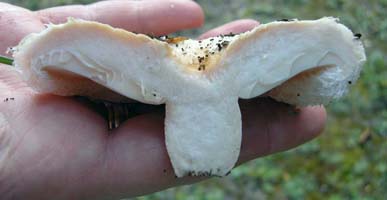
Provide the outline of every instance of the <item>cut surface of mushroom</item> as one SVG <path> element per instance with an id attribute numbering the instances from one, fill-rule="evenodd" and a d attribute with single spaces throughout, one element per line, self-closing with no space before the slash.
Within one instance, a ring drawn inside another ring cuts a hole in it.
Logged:
<path id="1" fill-rule="evenodd" d="M 179 177 L 188 175 L 201 176 L 215 175 L 224 176 L 233 168 L 238 158 L 241 143 L 242 123 L 237 98 L 253 98 L 265 93 L 279 101 L 300 106 L 325 104 L 344 95 L 350 84 L 355 82 L 366 59 L 362 43 L 350 30 L 333 18 L 323 18 L 319 20 L 276 22 L 261 25 L 248 32 L 236 35 L 223 35 L 198 41 L 189 39 L 170 43 L 140 34 L 136 34 L 95 22 L 71 19 L 65 24 L 51 25 L 44 31 L 26 36 L 14 50 L 14 65 L 26 82 L 37 91 L 66 96 L 79 95 L 108 101 L 125 102 L 132 99 L 149 104 L 166 104 L 165 135 L 167 148 L 175 173 Z"/>
<path id="2" fill-rule="evenodd" d="M 219 98 L 198 102 L 186 103 L 166 104 L 166 117 L 165 121 L 166 143 L 169 155 L 177 176 L 180 177 L 187 175 L 197 176 L 206 175 L 212 175 L 223 176 L 232 169 L 239 155 L 241 140 L 241 117 L 237 100 L 237 96 Z"/>

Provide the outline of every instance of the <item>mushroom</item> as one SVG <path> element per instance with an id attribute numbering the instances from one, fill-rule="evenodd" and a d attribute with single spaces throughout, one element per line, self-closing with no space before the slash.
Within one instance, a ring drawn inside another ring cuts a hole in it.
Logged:
<path id="1" fill-rule="evenodd" d="M 238 158 L 240 150 L 242 129 L 241 115 L 238 103 L 239 98 L 250 99 L 265 93 L 277 100 L 294 105 L 301 106 L 325 104 L 344 95 L 350 84 L 355 82 L 366 59 L 362 43 L 351 31 L 334 18 L 327 17 L 316 20 L 302 21 L 278 21 L 258 26 L 252 30 L 238 35 L 223 35 L 202 40 L 178 39 L 168 43 L 168 39 L 161 40 L 115 28 L 99 23 L 70 18 L 66 24 L 50 25 L 42 32 L 28 35 L 14 50 L 14 64 L 26 82 L 37 91 L 65 96 L 78 95 L 99 99 L 120 102 L 132 99 L 148 104 L 166 104 L 165 129 L 166 147 L 177 178 L 188 175 L 201 176 L 213 175 L 224 176 L 233 168 Z"/>

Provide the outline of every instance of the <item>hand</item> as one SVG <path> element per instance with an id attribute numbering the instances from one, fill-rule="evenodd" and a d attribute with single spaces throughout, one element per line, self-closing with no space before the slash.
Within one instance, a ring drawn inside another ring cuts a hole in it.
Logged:
<path id="1" fill-rule="evenodd" d="M 72 98 L 38 94 L 21 81 L 12 67 L 0 65 L 0 193 L 3 199 L 95 199 L 118 198 L 142 195 L 178 185 L 187 184 L 205 179 L 203 178 L 188 177 L 176 179 L 165 148 L 163 130 L 163 113 L 158 111 L 141 114 L 128 120 L 117 129 L 108 134 L 106 121 L 93 110 Z M 64 23 L 69 16 L 97 21 L 136 32 L 158 35 L 168 34 L 178 30 L 200 26 L 204 22 L 202 9 L 192 1 L 169 0 L 168 3 L 155 1 L 105 1 L 85 6 L 64 6 L 34 12 L 0 2 L 0 52 L 5 52 L 7 47 L 14 46 L 28 33 L 44 30 L 44 23 Z M 239 164 L 263 156 L 292 148 L 316 137 L 323 129 L 325 122 L 325 111 L 323 107 L 307 107 L 294 114 L 294 108 L 265 98 L 240 101 L 243 120 L 243 140 Z M 258 22 L 251 20 L 239 20 L 205 33 L 202 37 L 207 37 L 221 33 L 242 32 L 257 26 Z"/>

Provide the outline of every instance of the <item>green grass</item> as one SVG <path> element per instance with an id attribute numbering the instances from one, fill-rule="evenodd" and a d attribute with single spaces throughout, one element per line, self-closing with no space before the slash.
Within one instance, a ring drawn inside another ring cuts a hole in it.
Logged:
<path id="1" fill-rule="evenodd" d="M 12 65 L 13 61 L 11 58 L 0 56 L 0 63 L 8 65 Z"/>
<path id="2" fill-rule="evenodd" d="M 224 1 L 216 0 L 211 1 L 199 0 L 206 13 L 206 25 L 201 29 L 180 32 L 186 35 L 196 35 L 211 28 L 236 19 L 245 18 L 257 19 L 263 23 L 282 18 L 315 19 L 325 16 L 333 16 L 337 17 L 354 31 L 362 33 L 368 59 L 359 80 L 352 89 L 346 98 L 337 101 L 328 106 L 329 121 L 324 134 L 315 140 L 290 151 L 255 160 L 233 170 L 231 176 L 221 179 L 213 179 L 191 186 L 178 187 L 136 199 L 142 200 L 161 199 L 175 199 L 180 200 L 193 199 L 197 200 L 204 199 L 216 200 L 231 199 L 371 199 L 384 199 L 387 195 L 387 55 L 387 0 L 289 0 L 250 0 L 236 1 L 228 0 Z M 37 9 L 55 5 L 79 2 L 86 3 L 93 1 L 82 1 L 68 0 L 56 1 L 20 0 L 11 2 L 33 9 Z"/>

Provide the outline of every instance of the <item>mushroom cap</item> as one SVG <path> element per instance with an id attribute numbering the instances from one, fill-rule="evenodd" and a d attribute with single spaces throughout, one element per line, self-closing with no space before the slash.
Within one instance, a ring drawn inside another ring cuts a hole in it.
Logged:
<path id="1" fill-rule="evenodd" d="M 229 172 L 235 164 L 239 155 L 241 140 L 241 118 L 237 98 L 253 98 L 265 93 L 277 100 L 299 106 L 325 104 L 344 95 L 350 84 L 355 82 L 366 59 L 362 43 L 348 28 L 341 24 L 334 18 L 327 17 L 316 20 L 281 22 L 274 22 L 258 26 L 252 30 L 238 35 L 223 35 L 198 41 L 189 39 L 174 39 L 163 41 L 140 34 L 135 34 L 100 23 L 73 19 L 64 24 L 52 25 L 40 33 L 29 34 L 14 50 L 14 64 L 28 84 L 40 92 L 68 96 L 77 95 L 118 102 L 125 102 L 131 99 L 150 104 L 166 104 L 165 132 L 167 149 L 177 177 L 188 175 L 215 175 L 222 176 Z"/>
<path id="2" fill-rule="evenodd" d="M 362 65 L 366 59 L 361 41 L 356 39 L 351 31 L 334 18 L 323 18 L 318 20 L 282 22 L 275 22 L 261 25 L 250 31 L 242 34 L 219 36 L 199 41 L 189 39 L 170 44 L 141 34 L 135 34 L 100 23 L 74 19 L 70 19 L 66 24 L 52 25 L 40 33 L 28 35 L 16 48 L 14 54 L 15 66 L 22 71 L 22 75 L 27 82 L 38 91 L 67 96 L 78 95 L 118 102 L 126 101 L 130 98 L 144 103 L 157 104 L 165 103 L 165 96 L 173 97 L 183 92 L 187 101 L 193 101 L 195 96 L 211 95 L 204 92 L 203 87 L 217 87 L 218 93 L 226 93 L 232 90 L 238 90 L 238 96 L 242 98 L 250 98 L 258 96 L 276 87 L 269 95 L 281 101 L 293 104 L 307 105 L 324 104 L 345 94 L 349 82 L 354 83 L 358 77 Z M 191 89 L 187 91 L 185 86 L 193 83 L 197 86 Z M 310 70 L 315 68 L 326 68 L 322 70 Z"/>

